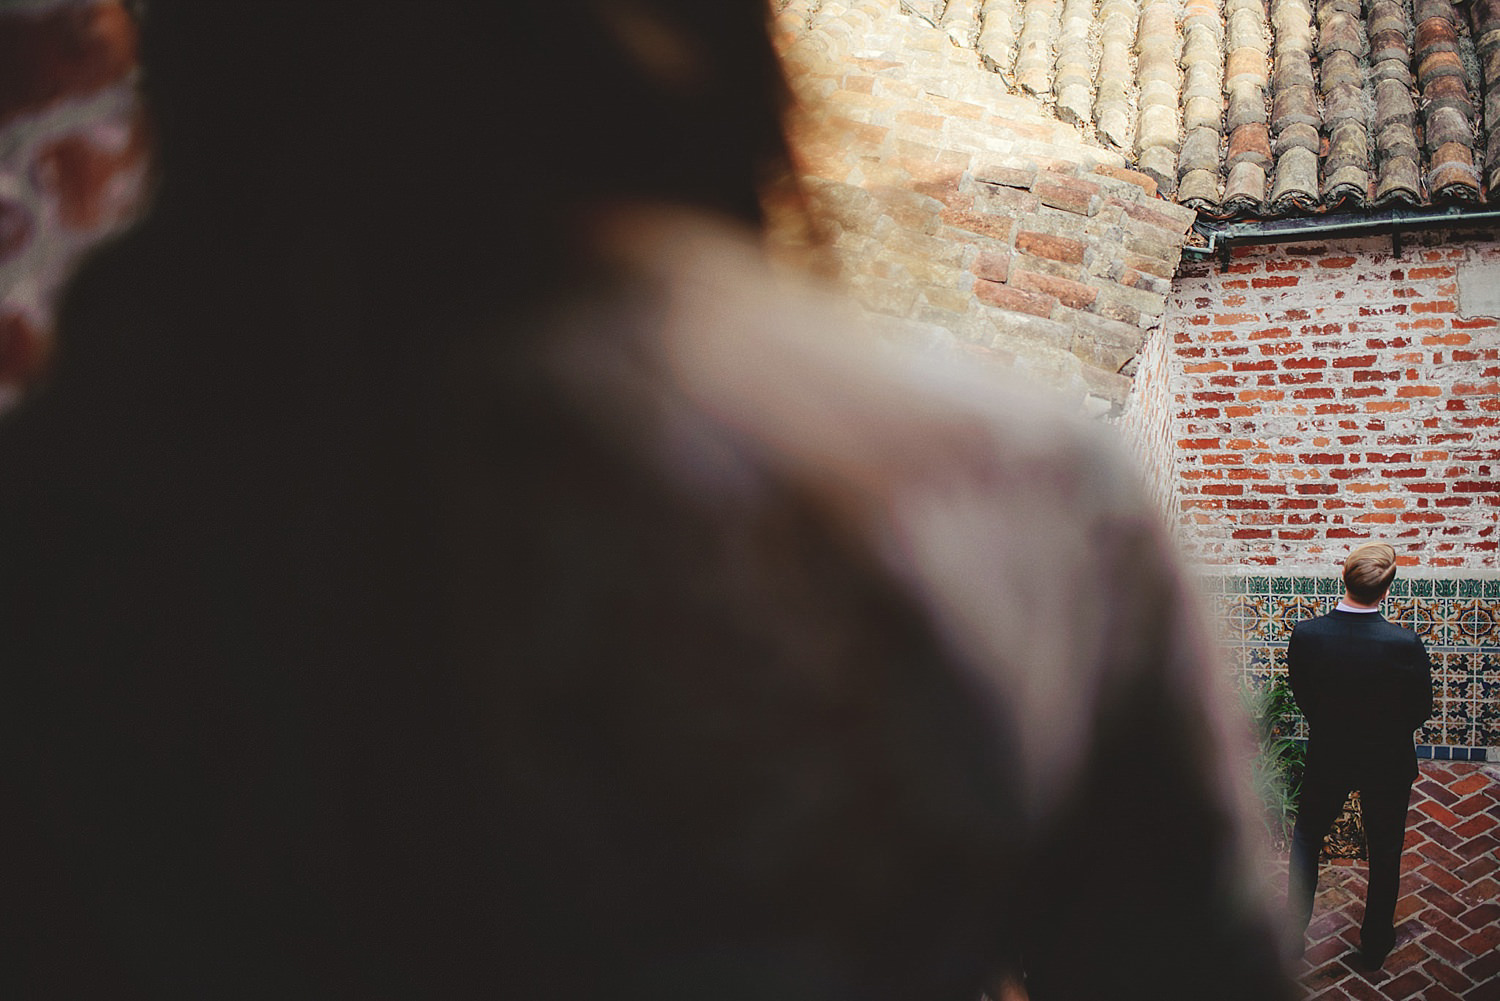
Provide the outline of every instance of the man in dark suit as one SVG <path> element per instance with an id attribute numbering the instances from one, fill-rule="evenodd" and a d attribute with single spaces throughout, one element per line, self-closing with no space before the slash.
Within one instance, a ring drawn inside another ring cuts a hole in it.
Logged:
<path id="1" fill-rule="evenodd" d="M 1344 563 L 1345 596 L 1331 613 L 1295 625 L 1287 652 L 1292 690 L 1310 728 L 1306 770 L 1300 794 L 1290 857 L 1288 902 L 1296 955 L 1300 956 L 1316 890 L 1319 851 L 1350 790 L 1359 790 L 1369 853 L 1369 878 L 1359 954 L 1365 966 L 1377 968 L 1395 943 L 1394 916 L 1408 799 L 1417 771 L 1412 732 L 1431 715 L 1431 664 L 1421 641 L 1413 632 L 1385 620 L 1378 608 L 1396 574 L 1395 550 L 1383 543 L 1367 543 L 1353 550 Z"/>

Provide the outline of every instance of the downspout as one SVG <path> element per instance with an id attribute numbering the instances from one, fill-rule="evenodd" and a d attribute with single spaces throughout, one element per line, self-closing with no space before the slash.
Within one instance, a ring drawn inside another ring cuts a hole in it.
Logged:
<path id="1" fill-rule="evenodd" d="M 1183 254 L 1200 260 L 1219 255 L 1226 266 L 1232 246 L 1273 243 L 1290 243 L 1308 240 L 1350 238 L 1390 234 L 1393 242 L 1393 253 L 1400 255 L 1400 235 L 1403 231 L 1451 227 L 1457 225 L 1500 225 L 1500 209 L 1477 210 L 1454 206 L 1444 209 L 1392 209 L 1371 213 L 1347 214 L 1221 223 L 1194 222 L 1192 231 L 1206 243 L 1183 246 Z"/>

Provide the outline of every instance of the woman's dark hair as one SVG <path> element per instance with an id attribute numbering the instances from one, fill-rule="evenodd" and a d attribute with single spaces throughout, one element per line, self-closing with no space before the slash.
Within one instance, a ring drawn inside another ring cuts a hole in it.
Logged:
<path id="1" fill-rule="evenodd" d="M 787 91 L 766 30 L 767 6 L 755 0 L 567 0 L 521 3 L 432 0 L 357 4 L 152 0 L 143 19 L 144 90 L 160 130 L 160 208 L 233 213 L 235 225 L 258 221 L 285 229 L 300 220 L 347 234 L 374 258 L 419 269 L 422 280 L 453 288 L 483 277 L 489 286 L 555 266 L 573 224 L 595 204 L 619 198 L 684 203 L 759 224 L 759 191 L 769 175 L 785 170 L 787 155 L 781 120 Z"/>

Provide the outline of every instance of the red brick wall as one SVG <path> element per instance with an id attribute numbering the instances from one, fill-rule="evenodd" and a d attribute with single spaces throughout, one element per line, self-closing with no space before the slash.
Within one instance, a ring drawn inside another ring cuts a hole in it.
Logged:
<path id="1" fill-rule="evenodd" d="M 139 202 L 144 175 L 144 131 L 131 88 L 136 56 L 134 22 L 118 0 L 32 0 L 0 8 L 0 411 L 12 404 L 21 390 L 44 372 L 57 291 L 82 254 L 126 220 Z"/>
<path id="2" fill-rule="evenodd" d="M 1390 238 L 1238 248 L 1226 269 L 1216 260 L 1183 265 L 1161 335 L 1168 339 L 1174 458 L 1182 540 L 1205 564 L 1325 568 L 1340 561 L 1354 539 L 1381 538 L 1396 544 L 1405 562 L 1429 568 L 1497 569 L 1497 514 L 1500 510 L 1500 319 L 1471 314 L 1461 300 L 1461 283 L 1500 283 L 1500 245 L 1469 235 L 1434 233 L 1408 239 L 1404 254 L 1393 256 Z"/>

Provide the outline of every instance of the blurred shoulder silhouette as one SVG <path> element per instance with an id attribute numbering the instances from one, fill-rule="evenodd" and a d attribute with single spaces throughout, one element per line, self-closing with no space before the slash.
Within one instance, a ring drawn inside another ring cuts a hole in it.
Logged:
<path id="1" fill-rule="evenodd" d="M 1284 996 L 1270 926 L 1245 864 L 1239 774 L 1206 640 L 1154 516 L 1105 436 L 1012 386 L 876 344 L 838 301 L 771 271 L 760 253 L 761 192 L 790 176 L 780 117 L 786 94 L 757 1 L 313 3 L 150 0 L 141 52 L 157 147 L 152 211 L 79 271 L 64 303 L 52 384 L 0 424 L 0 741 L 17 854 L 5 897 L 17 996 L 355 996 L 964 999 L 1022 977 L 1033 998 L 1269 998 Z"/>

